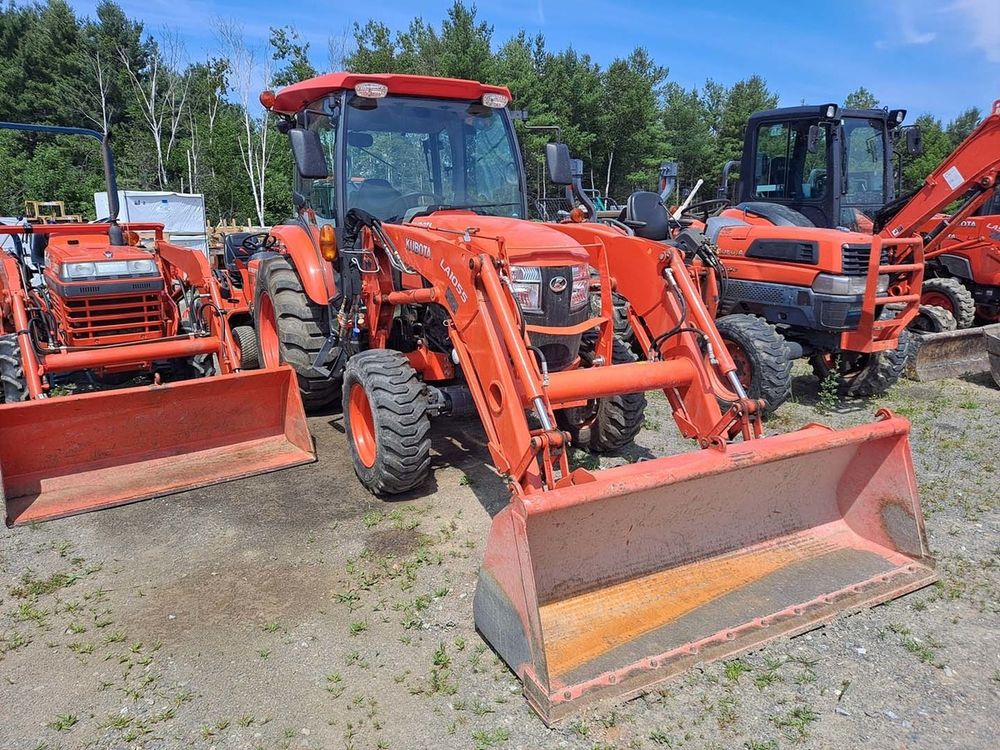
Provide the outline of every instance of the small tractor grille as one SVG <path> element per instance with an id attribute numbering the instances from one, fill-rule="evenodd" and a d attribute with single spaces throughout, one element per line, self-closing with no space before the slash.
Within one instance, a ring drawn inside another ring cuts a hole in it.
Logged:
<path id="1" fill-rule="evenodd" d="M 62 298 L 57 295 L 53 297 L 53 311 L 61 322 L 67 345 L 74 346 L 114 344 L 158 338 L 165 335 L 166 316 L 161 293 L 91 297 L 80 297 Z"/>
<path id="2" fill-rule="evenodd" d="M 842 271 L 843 275 L 862 276 L 867 274 L 871 251 L 871 246 L 867 244 L 844 244 L 842 248 Z M 890 260 L 890 252 L 888 246 L 881 251 L 880 265 L 887 265 Z"/>

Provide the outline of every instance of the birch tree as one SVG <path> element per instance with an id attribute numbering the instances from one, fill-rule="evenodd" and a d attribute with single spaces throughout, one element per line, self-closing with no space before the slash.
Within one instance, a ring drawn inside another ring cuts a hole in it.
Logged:
<path id="1" fill-rule="evenodd" d="M 262 48 L 248 42 L 243 28 L 236 20 L 217 24 L 217 34 L 228 71 L 227 79 L 229 90 L 239 104 L 242 117 L 242 127 L 238 138 L 242 163 L 247 176 L 254 207 L 259 225 L 265 225 L 265 181 L 273 145 L 270 139 L 269 114 L 258 102 L 258 93 L 271 85 L 271 58 Z"/>

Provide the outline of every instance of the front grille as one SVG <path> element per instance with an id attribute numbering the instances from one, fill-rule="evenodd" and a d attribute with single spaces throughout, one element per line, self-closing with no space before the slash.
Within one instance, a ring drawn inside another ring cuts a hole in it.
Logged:
<path id="1" fill-rule="evenodd" d="M 842 249 L 842 274 L 852 276 L 862 276 L 867 275 L 871 252 L 871 246 L 867 244 L 843 244 Z M 888 265 L 891 259 L 889 247 L 883 247 L 880 259 L 880 265 Z"/>
<path id="2" fill-rule="evenodd" d="M 148 294 L 90 297 L 74 297 L 65 299 L 53 294 L 53 311 L 62 322 L 67 346 L 77 346 L 113 344 L 157 338 L 165 335 L 166 315 L 162 294 Z"/>

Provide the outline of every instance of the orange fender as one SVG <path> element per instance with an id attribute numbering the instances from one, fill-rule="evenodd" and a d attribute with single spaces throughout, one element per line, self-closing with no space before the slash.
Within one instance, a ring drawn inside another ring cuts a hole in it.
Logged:
<path id="1" fill-rule="evenodd" d="M 290 259 L 299 276 L 306 294 L 315 304 L 326 305 L 337 293 L 332 264 L 322 259 L 318 250 L 318 232 L 311 238 L 303 226 L 292 224 L 275 226 L 270 233 L 279 240 L 284 252 Z"/>

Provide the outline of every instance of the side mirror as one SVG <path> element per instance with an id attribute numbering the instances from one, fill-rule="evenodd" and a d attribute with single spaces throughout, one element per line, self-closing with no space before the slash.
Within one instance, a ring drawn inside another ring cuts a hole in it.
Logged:
<path id="1" fill-rule="evenodd" d="M 546 148 L 546 162 L 550 181 L 557 185 L 572 185 L 572 173 L 571 160 L 568 146 L 564 143 L 547 143 Z"/>
<path id="2" fill-rule="evenodd" d="M 913 126 L 906 129 L 906 149 L 908 154 L 912 156 L 919 156 L 923 154 L 922 134 L 918 126 Z"/>
<path id="3" fill-rule="evenodd" d="M 807 151 L 813 154 L 817 153 L 820 135 L 820 127 L 814 124 L 809 126 L 807 137 Z"/>
<path id="4" fill-rule="evenodd" d="M 325 154 L 318 131 L 299 128 L 294 128 L 288 131 L 289 139 L 298 173 L 303 179 L 326 179 L 329 175 Z"/>

